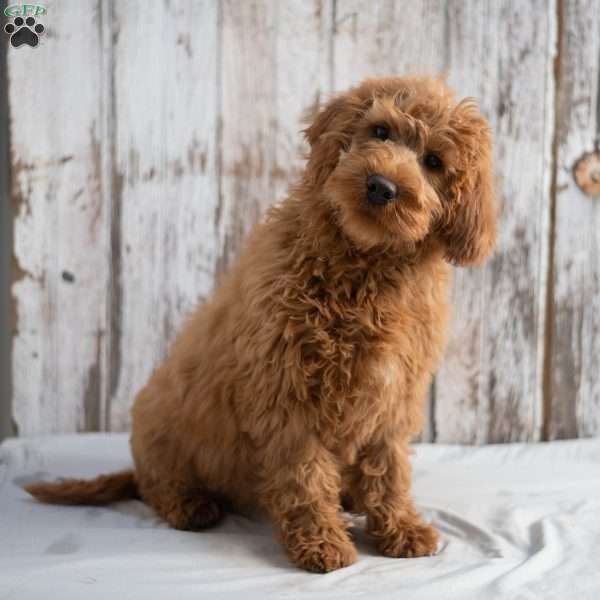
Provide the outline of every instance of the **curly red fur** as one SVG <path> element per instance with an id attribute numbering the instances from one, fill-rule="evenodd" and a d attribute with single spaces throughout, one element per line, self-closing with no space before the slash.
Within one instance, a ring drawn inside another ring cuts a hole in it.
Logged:
<path id="1" fill-rule="evenodd" d="M 355 511 L 367 514 L 367 527 L 382 554 L 394 557 L 422 556 L 436 551 L 437 532 L 421 519 L 410 496 L 409 440 L 421 428 L 423 399 L 443 349 L 448 316 L 449 263 L 478 264 L 491 252 L 495 237 L 495 212 L 491 181 L 491 141 L 487 124 L 472 101 L 457 103 L 441 81 L 425 78 L 370 80 L 328 102 L 305 131 L 311 150 L 304 176 L 285 201 L 271 209 L 248 241 L 238 261 L 225 276 L 213 297 L 192 316 L 166 359 L 134 401 L 132 441 L 136 480 L 140 495 L 174 527 L 197 529 L 216 523 L 225 504 L 232 510 L 264 509 L 274 520 L 288 555 L 295 564 L 313 571 L 327 571 L 353 563 L 357 556 L 341 512 L 341 497 L 347 498 Z M 366 199 L 366 178 L 376 172 L 398 185 L 398 201 L 385 206 L 370 206 Z M 444 166 L 428 170 L 423 157 L 433 151 Z M 390 130 L 389 140 L 375 139 L 372 129 L 379 125 Z"/>

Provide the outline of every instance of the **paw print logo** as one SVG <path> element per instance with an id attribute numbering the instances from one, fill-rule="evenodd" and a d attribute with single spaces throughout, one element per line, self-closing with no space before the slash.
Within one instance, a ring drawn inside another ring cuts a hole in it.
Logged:
<path id="1" fill-rule="evenodd" d="M 5 32 L 11 36 L 10 39 L 11 45 L 16 48 L 24 44 L 34 47 L 38 45 L 39 41 L 39 37 L 45 30 L 44 26 L 40 23 L 36 23 L 35 19 L 30 16 L 25 19 L 19 16 L 15 18 L 12 23 L 7 23 L 4 28 Z"/>

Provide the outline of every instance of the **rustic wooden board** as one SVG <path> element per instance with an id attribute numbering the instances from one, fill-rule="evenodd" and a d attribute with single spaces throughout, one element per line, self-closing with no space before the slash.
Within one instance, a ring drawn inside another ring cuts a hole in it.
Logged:
<path id="1" fill-rule="evenodd" d="M 503 215 L 499 252 L 487 269 L 458 272 L 453 296 L 457 307 L 447 358 L 435 383 L 424 440 L 479 442 L 537 438 L 541 421 L 541 368 L 540 339 L 543 334 L 543 314 L 547 208 L 543 198 L 548 189 L 552 121 L 543 119 L 553 92 L 551 75 L 553 18 L 552 7 L 540 3 L 530 8 L 513 3 L 432 3 L 372 2 L 370 11 L 364 11 L 360 2 L 337 2 L 334 53 L 334 86 L 340 90 L 364 77 L 415 72 L 446 73 L 457 94 L 478 96 L 493 125 L 499 128 L 497 151 L 499 173 L 505 177 L 503 193 L 507 200 Z M 528 10 L 543 16 L 539 23 L 526 24 Z M 492 300 L 505 302 L 503 311 L 492 309 Z M 529 100 L 533 97 L 542 98 L 542 106 Z"/>
<path id="2" fill-rule="evenodd" d="M 219 114 L 217 87 L 219 5 L 211 0 L 199 2 L 155 2 L 150 11 L 142 1 L 128 3 L 128 10 L 114 15 L 114 146 L 112 247 L 113 285 L 111 291 L 111 350 L 113 358 L 108 388 L 108 425 L 113 431 L 129 427 L 129 409 L 135 395 L 165 354 L 184 317 L 212 288 L 217 257 L 217 238 Z"/>
<path id="3" fill-rule="evenodd" d="M 327 5 L 320 2 L 215 3 L 206 1 L 203 5 L 184 3 L 166 5 L 143 21 L 120 15 L 115 53 L 116 141 L 118 195 L 120 223 L 113 223 L 120 233 L 119 286 L 114 289 L 120 309 L 113 331 L 118 357 L 113 374 L 110 403 L 110 428 L 123 429 L 129 425 L 129 408 L 134 395 L 164 355 L 185 314 L 210 292 L 217 269 L 222 271 L 237 254 L 246 233 L 272 202 L 281 199 L 298 170 L 302 144 L 300 114 L 304 102 L 319 91 L 328 62 L 320 56 L 327 51 Z M 150 76 L 141 77 L 147 60 L 155 66 Z M 297 28 L 299 21 L 309 26 Z"/>
<path id="4" fill-rule="evenodd" d="M 548 235 L 554 84 L 553 65 L 556 23 L 554 2 L 539 1 L 524 3 L 505 1 L 495 2 L 455 2 L 448 13 L 447 54 L 450 66 L 449 81 L 460 95 L 472 95 L 478 99 L 495 132 L 495 150 L 501 206 L 497 252 L 485 268 L 477 270 L 459 270 L 456 275 L 453 298 L 456 307 L 450 343 L 444 364 L 436 380 L 436 427 L 438 441 L 475 443 L 537 440 L 541 435 L 545 286 L 548 263 Z"/>
<path id="5" fill-rule="evenodd" d="M 550 439 L 587 436 L 600 434 L 600 277 L 600 197 L 593 198 L 586 195 L 576 186 L 572 171 L 575 162 L 585 153 L 600 148 L 600 24 L 600 3 L 596 0 L 585 0 L 578 2 L 564 2 L 561 22 L 560 59 L 558 66 L 560 81 L 557 103 L 556 174 L 556 203 L 554 265 L 551 292 L 553 299 L 552 323 L 548 369 L 548 392 L 547 434 Z"/>
<path id="6" fill-rule="evenodd" d="M 438 75 L 446 69 L 445 42 L 445 30 L 446 12 L 443 4 L 434 0 L 415 2 L 408 0 L 376 0 L 369 3 L 369 10 L 365 10 L 365 4 L 359 0 L 338 0 L 336 4 L 333 52 L 334 73 L 333 77 L 335 90 L 340 91 L 367 78 L 373 77 L 406 75 L 412 73 Z"/>
<path id="7" fill-rule="evenodd" d="M 239 2 L 235 0 L 223 0 L 221 80 L 221 113 L 222 117 L 220 210 L 219 217 L 221 248 L 220 268 L 224 269 L 237 254 L 245 235 L 269 205 L 282 199 L 288 186 L 297 177 L 303 161 L 302 154 L 306 149 L 300 132 L 303 126 L 301 119 L 304 109 L 330 90 L 330 41 L 332 6 L 330 0 L 321 0 L 280 2 L 276 0 Z"/>
<path id="8" fill-rule="evenodd" d="M 445 29 L 446 15 L 444 5 L 436 1 L 412 2 L 408 0 L 377 0 L 369 3 L 369 11 L 364 11 L 364 3 L 357 0 L 339 0 L 336 4 L 333 50 L 333 80 L 336 91 L 342 91 L 366 78 L 409 74 L 414 73 L 436 75 L 443 73 L 447 67 L 445 51 Z M 427 404 L 423 432 L 417 441 L 433 441 L 435 437 L 434 411 L 435 399 L 433 386 Z M 427 31 L 427 35 L 406 35 L 406 32 L 420 32 Z"/>
<path id="9" fill-rule="evenodd" d="M 14 217 L 13 294 L 14 304 L 13 327 L 13 417 L 20 434 L 98 429 L 99 425 L 99 406 L 106 311 L 107 267 L 107 215 L 102 202 L 102 119 L 103 111 L 102 80 L 101 3 L 86 1 L 74 3 L 57 1 L 45 22 L 47 29 L 38 47 L 8 48 L 8 55 L 13 213 Z"/>

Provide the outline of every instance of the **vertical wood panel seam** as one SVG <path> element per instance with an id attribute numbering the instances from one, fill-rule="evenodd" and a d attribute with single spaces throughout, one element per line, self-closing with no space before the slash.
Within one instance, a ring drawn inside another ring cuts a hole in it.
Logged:
<path id="1" fill-rule="evenodd" d="M 428 398 L 430 403 L 429 414 L 429 439 L 425 441 L 429 443 L 435 443 L 437 439 L 437 424 L 435 415 L 436 413 L 436 408 L 437 396 L 436 398 L 437 382 L 435 376 L 433 376 L 431 384 L 431 390 Z"/>
<path id="2" fill-rule="evenodd" d="M 14 357 L 13 353 L 14 341 L 17 335 L 18 319 L 18 312 L 17 299 L 13 290 L 14 284 L 26 275 L 19 263 L 15 250 L 15 225 L 18 213 L 17 206 L 17 201 L 15 189 L 15 172 L 14 157 L 12 147 L 12 107 L 10 102 L 9 75 L 8 63 L 9 59 L 9 37 L 6 37 L 3 46 L 2 68 L 4 72 L 2 78 L 6 83 L 1 101 L 7 103 L 5 112 L 6 124 L 4 128 L 6 133 L 5 146 L 7 154 L 5 171 L 8 212 L 10 219 L 9 229 L 10 257 L 10 266 L 7 281 L 9 288 L 8 294 L 10 310 L 8 321 L 8 330 L 10 351 L 9 358 L 9 377 L 12 385 L 14 373 L 13 363 Z M 19 427 L 15 418 L 14 407 L 14 388 L 11 384 L 10 391 L 10 434 L 19 436 Z M 0 2 L 0 6 L 4 7 L 8 3 Z"/>
<path id="3" fill-rule="evenodd" d="M 490 391 L 489 376 L 495 374 L 492 370 L 493 359 L 489 352 L 485 352 L 486 342 L 490 340 L 489 331 L 494 329 L 487 309 L 489 298 L 489 293 L 493 288 L 495 278 L 489 267 L 496 257 L 501 254 L 500 243 L 498 242 L 488 262 L 482 267 L 481 284 L 478 296 L 479 311 L 482 316 L 477 349 L 479 356 L 479 371 L 476 378 L 476 420 L 480 425 L 475 427 L 473 442 L 477 446 L 496 441 L 508 442 L 504 433 L 501 440 L 497 439 L 495 435 L 495 429 L 498 425 L 497 419 L 503 417 L 494 393 Z M 501 160 L 496 153 L 502 143 L 501 138 L 502 117 L 500 106 L 490 107 L 490 118 L 494 115 L 495 126 L 498 130 L 493 139 L 495 157 L 495 161 Z M 496 27 L 493 35 L 498 39 L 502 39 L 502 14 L 504 10 L 503 5 L 499 9 L 499 18 L 494 20 Z M 501 85 L 502 59 L 500 53 L 497 57 L 498 80 L 497 84 Z M 509 96 L 509 91 L 501 88 L 497 99 L 502 102 L 505 94 Z M 505 203 L 504 190 L 504 182 L 496 192 L 502 194 L 501 203 Z M 503 226 L 502 214 L 498 214 L 498 228 Z M 495 174 L 499 173 L 500 163 L 494 163 Z M 485 15 L 490 18 L 489 11 Z M 490 8 L 488 3 L 485 8 Z"/>
<path id="4" fill-rule="evenodd" d="M 223 194 L 223 118 L 222 110 L 223 104 L 223 35 L 224 15 L 223 0 L 219 0 L 217 7 L 216 60 L 215 86 L 217 121 L 215 132 L 215 174 L 217 181 L 217 203 L 214 218 L 214 225 L 216 244 L 215 269 L 214 278 L 218 278 L 221 268 L 221 262 L 225 254 L 225 236 L 221 236 L 224 205 Z"/>
<path id="5" fill-rule="evenodd" d="M 331 0 L 331 25 L 329 29 L 329 48 L 328 67 L 329 71 L 328 75 L 329 77 L 329 94 L 331 95 L 335 89 L 335 39 L 337 31 L 337 0 Z"/>
<path id="6" fill-rule="evenodd" d="M 15 216 L 12 212 L 12 205 L 10 201 L 11 189 L 10 134 L 10 112 L 8 85 L 8 59 L 9 37 L 7 36 L 0 43 L 0 200 L 3 204 L 0 208 L 2 233 L 1 237 L 0 258 L 1 262 L 0 271 L 0 336 L 0 441 L 6 436 L 16 434 L 15 422 L 12 418 L 12 348 L 13 326 L 10 315 L 14 314 L 14 309 L 10 309 L 15 300 L 11 293 L 14 273 L 11 268 L 11 258 L 13 250 L 13 232 Z M 0 2 L 0 7 L 4 7 L 6 2 Z"/>
<path id="7" fill-rule="evenodd" d="M 444 11 L 444 45 L 445 51 L 443 76 L 446 81 L 450 72 L 450 68 L 452 61 L 450 31 L 451 15 L 451 2 L 447 2 Z"/>
<path id="8" fill-rule="evenodd" d="M 556 41 L 554 63 L 554 87 L 553 91 L 554 97 L 553 107 L 554 111 L 554 121 L 551 150 L 551 177 L 549 195 L 550 207 L 549 212 L 548 241 L 548 254 L 545 303 L 543 376 L 542 385 L 543 411 L 541 439 L 548 442 L 552 434 L 551 430 L 552 412 L 552 395 L 553 391 L 552 378 L 552 347 L 554 335 L 554 291 L 555 261 L 556 223 L 557 197 L 558 160 L 559 133 L 561 109 L 560 91 L 562 80 L 562 67 L 564 27 L 564 0 L 555 0 Z"/>
<path id="9" fill-rule="evenodd" d="M 599 153 L 600 149 L 600 51 L 599 49 L 598 56 L 597 92 L 596 97 L 596 134 L 594 142 L 594 150 Z"/>
<path id="10" fill-rule="evenodd" d="M 108 261 L 109 269 L 106 310 L 106 333 L 104 349 L 105 381 L 101 403 L 101 420 L 103 429 L 110 430 L 111 400 L 116 393 L 121 365 L 122 288 L 121 243 L 121 219 L 123 176 L 119 173 L 117 164 L 116 131 L 117 112 L 115 90 L 115 45 L 118 35 L 115 31 L 115 11 L 114 0 L 107 2 L 100 1 L 102 36 L 102 55 L 103 59 L 102 72 L 103 95 L 102 102 L 103 117 L 102 130 L 103 134 L 102 147 L 102 187 L 103 203 L 106 208 L 108 223 Z"/>
<path id="11" fill-rule="evenodd" d="M 118 110 L 116 96 L 115 72 L 116 68 L 115 47 L 119 32 L 114 32 L 115 22 L 115 1 L 111 0 L 110 5 L 110 44 L 109 89 L 108 124 L 110 128 L 107 146 L 110 150 L 110 188 L 111 200 L 110 223 L 110 299 L 109 303 L 110 311 L 110 343 L 108 347 L 110 354 L 110 394 L 107 398 L 106 422 L 108 428 L 111 421 L 111 403 L 116 394 L 119 382 L 122 365 L 122 354 L 121 350 L 123 315 L 122 246 L 121 242 L 122 234 L 122 218 L 124 175 L 119 171 L 117 145 Z"/>
<path id="12" fill-rule="evenodd" d="M 270 145 L 272 150 L 271 163 L 269 170 L 269 187 L 271 191 L 271 204 L 278 202 L 281 199 L 274 195 L 276 191 L 276 187 L 274 179 L 274 173 L 279 167 L 278 145 L 277 141 L 279 134 L 279 119 L 271 117 L 269 124 L 269 134 L 271 137 Z M 279 59 L 279 36 L 273 35 L 271 46 L 271 62 L 273 66 L 273 98 L 272 96 L 273 107 L 278 107 L 278 103 L 280 94 L 279 83 L 279 71 L 277 67 Z M 273 30 L 276 32 L 279 31 L 281 10 L 280 12 L 281 2 L 275 2 Z"/>

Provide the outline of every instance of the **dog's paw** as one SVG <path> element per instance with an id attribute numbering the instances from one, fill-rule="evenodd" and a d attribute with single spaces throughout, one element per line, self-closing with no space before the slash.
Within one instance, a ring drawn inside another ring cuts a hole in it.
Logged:
<path id="1" fill-rule="evenodd" d="M 214 499 L 202 496 L 189 496 L 191 497 L 181 499 L 165 517 L 171 526 L 177 529 L 189 531 L 198 531 L 215 526 L 223 519 L 224 515 L 223 507 Z"/>
<path id="2" fill-rule="evenodd" d="M 295 548 L 294 552 L 290 552 L 292 560 L 297 566 L 309 571 L 319 573 L 325 573 L 348 566 L 356 562 L 357 556 L 356 550 L 352 543 L 341 543 L 322 542 L 309 544 L 302 548 Z"/>
<path id="3" fill-rule="evenodd" d="M 411 524 L 400 526 L 392 533 L 386 536 L 377 539 L 377 549 L 385 556 L 396 558 L 407 558 L 427 556 L 436 554 L 439 537 L 438 531 L 431 525 L 425 523 Z"/>

